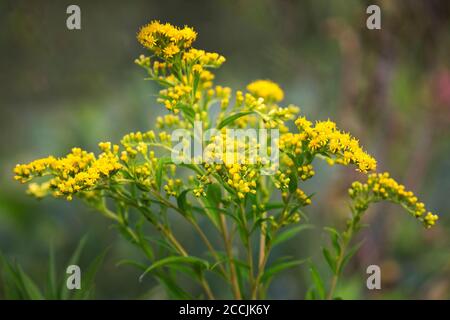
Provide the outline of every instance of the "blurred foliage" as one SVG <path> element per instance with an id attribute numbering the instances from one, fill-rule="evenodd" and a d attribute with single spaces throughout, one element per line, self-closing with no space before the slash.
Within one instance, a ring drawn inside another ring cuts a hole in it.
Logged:
<path id="1" fill-rule="evenodd" d="M 199 47 L 219 52 L 227 57 L 227 67 L 218 72 L 218 82 L 240 87 L 257 78 L 269 78 L 280 83 L 287 94 L 285 101 L 299 104 L 310 118 L 323 119 L 332 118 L 343 128 L 355 134 L 379 161 L 380 171 L 386 169 L 418 194 L 441 218 L 436 228 L 428 232 L 389 205 L 376 205 L 365 219 L 373 226 L 362 234 L 367 240 L 347 271 L 337 293 L 344 298 L 397 299 L 407 298 L 450 299 L 450 222 L 448 217 L 450 181 L 450 35 L 450 2 L 437 0 L 375 1 L 382 9 L 382 31 L 366 30 L 366 7 L 374 1 L 341 0 L 337 1 L 252 0 L 186 1 L 76 1 L 82 12 L 82 31 L 68 31 L 65 24 L 68 1 L 23 1 L 1 0 L 0 5 L 0 113 L 0 248 L 9 261 L 17 260 L 37 283 L 46 283 L 49 243 L 62 261 L 68 261 L 73 249 L 86 232 L 91 240 L 85 245 L 86 257 L 95 257 L 107 247 L 112 247 L 96 278 L 96 298 L 164 298 L 163 292 L 149 276 L 139 283 L 140 271 L 115 264 L 125 257 L 139 259 L 139 254 L 110 228 L 101 216 L 86 209 L 79 203 L 67 203 L 50 199 L 38 202 L 23 195 L 23 189 L 13 183 L 11 169 L 16 163 L 51 154 L 64 154 L 74 145 L 93 150 L 97 142 L 108 139 L 117 140 L 128 131 L 145 130 L 163 110 L 154 101 L 155 87 L 142 80 L 142 73 L 132 62 L 143 50 L 134 39 L 139 26 L 153 19 L 194 27 L 200 35 L 197 43 Z M 304 231 L 294 241 L 281 244 L 281 255 L 307 257 L 316 252 L 327 236 L 321 227 L 324 223 L 337 225 L 344 222 L 345 192 L 355 175 L 347 169 L 328 168 L 324 166 L 310 191 L 321 187 L 322 193 L 308 212 L 317 229 Z M 310 273 L 306 265 L 284 275 L 269 289 L 272 298 L 303 298 L 308 286 L 299 280 L 298 272 Z M 380 265 L 382 270 L 382 291 L 366 290 L 366 267 L 372 264 Z M 199 242 L 182 223 L 178 225 L 184 241 Z M 86 269 L 91 261 L 83 256 L 79 266 Z M 58 264 L 58 273 L 63 275 L 66 266 Z M 325 273 L 325 265 L 317 265 Z"/>
<path id="2" fill-rule="evenodd" d="M 11 262 L 0 254 L 0 269 L 2 272 L 0 279 L 1 279 L 3 295 L 7 299 L 44 300 L 42 299 L 53 300 L 62 300 L 73 299 L 77 300 L 94 298 L 95 276 L 104 258 L 106 251 L 95 258 L 86 270 L 86 274 L 80 273 L 80 288 L 76 290 L 69 290 L 67 283 L 69 275 L 64 276 L 57 274 L 57 270 L 64 270 L 59 268 L 56 262 L 53 247 L 51 247 L 49 255 L 48 269 L 46 283 L 44 289 L 40 289 L 38 285 L 23 269 L 17 262 Z M 83 236 L 67 264 L 67 266 L 76 265 L 78 263 L 87 238 Z"/>

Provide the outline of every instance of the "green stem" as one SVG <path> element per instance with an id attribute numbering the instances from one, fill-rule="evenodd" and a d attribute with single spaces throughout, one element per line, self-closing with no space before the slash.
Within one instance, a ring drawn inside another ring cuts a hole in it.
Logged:
<path id="1" fill-rule="evenodd" d="M 360 219 L 365 210 L 361 209 L 351 208 L 353 213 L 351 218 L 348 222 L 346 230 L 342 233 L 343 237 L 341 249 L 339 254 L 336 260 L 336 269 L 332 277 L 329 290 L 327 295 L 327 299 L 329 300 L 333 299 L 334 294 L 341 274 L 342 274 L 343 265 L 342 265 L 346 256 L 346 252 L 351 241 L 356 232 L 359 228 Z"/>
<path id="2" fill-rule="evenodd" d="M 231 285 L 234 297 L 238 300 L 241 300 L 242 298 L 239 285 L 237 278 L 237 274 L 232 251 L 232 242 L 230 236 L 229 238 L 228 229 L 226 223 L 226 219 L 224 214 L 220 212 L 220 226 L 222 235 L 224 240 L 225 250 L 228 258 L 230 271 L 230 277 Z"/>
<path id="3" fill-rule="evenodd" d="M 341 271 L 342 263 L 346 253 L 346 251 L 351 240 L 352 234 L 352 230 L 348 228 L 349 235 L 348 240 L 344 240 L 343 247 L 342 245 L 341 251 L 336 261 L 336 271 L 333 275 L 332 280 L 331 278 L 330 288 L 327 296 L 327 300 L 329 300 L 333 299 L 333 297 L 339 278 Z"/>
<path id="4" fill-rule="evenodd" d="M 250 237 L 248 230 L 248 225 L 244 207 L 242 203 L 240 203 L 239 208 L 240 208 L 241 218 L 244 224 L 244 226 L 247 238 L 245 242 L 246 242 L 247 259 L 249 267 L 249 276 L 250 292 L 252 292 L 255 285 L 254 271 L 253 254 Z"/>

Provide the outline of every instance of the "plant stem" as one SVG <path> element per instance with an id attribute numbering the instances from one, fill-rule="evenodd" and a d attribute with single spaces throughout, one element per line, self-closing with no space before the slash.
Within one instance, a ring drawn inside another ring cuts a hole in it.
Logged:
<path id="1" fill-rule="evenodd" d="M 343 241 L 340 252 L 336 260 L 336 270 L 333 274 L 331 281 L 329 290 L 327 296 L 327 300 L 333 299 L 334 293 L 338 284 L 339 278 L 342 273 L 343 265 L 342 265 L 346 256 L 346 252 L 351 241 L 355 233 L 359 228 L 359 224 L 361 217 L 365 210 L 364 208 L 359 210 L 355 208 L 351 207 L 352 213 L 353 213 L 351 218 L 348 222 L 347 228 L 343 233 Z"/>
<path id="2" fill-rule="evenodd" d="M 351 239 L 352 234 L 349 234 L 348 242 L 346 239 L 341 249 L 340 255 L 338 257 L 336 261 L 336 271 L 333 275 L 332 280 L 331 278 L 330 288 L 327 296 L 327 300 L 332 300 L 339 278 L 342 264 L 348 245 Z M 352 230 L 347 230 L 350 231 Z"/>
<path id="3" fill-rule="evenodd" d="M 162 202 L 169 207 L 180 213 L 183 217 L 185 217 L 188 222 L 192 224 L 194 228 L 199 235 L 202 240 L 205 244 L 212 255 L 216 261 L 216 262 L 220 262 L 220 258 L 209 240 L 203 231 L 199 226 L 197 222 L 192 218 L 190 218 L 179 208 L 159 195 L 159 194 L 152 192 L 152 193 L 158 200 Z M 219 263 L 219 267 L 224 275 L 226 274 L 224 267 L 220 264 Z"/>
<path id="4" fill-rule="evenodd" d="M 258 296 L 261 278 L 264 273 L 264 269 L 268 259 L 271 248 L 270 244 L 265 247 L 265 251 L 262 259 L 259 266 L 257 275 L 255 281 L 252 291 L 252 299 L 258 299 Z"/>
<path id="5" fill-rule="evenodd" d="M 232 287 L 233 294 L 236 300 L 237 299 L 241 301 L 242 297 L 237 279 L 236 269 L 235 267 L 231 244 L 231 240 L 229 236 L 225 216 L 223 213 L 220 213 L 220 225 L 222 236 L 223 236 L 226 253 L 229 261 L 230 274 L 230 278 Z"/>
<path id="6" fill-rule="evenodd" d="M 216 251 L 207 237 L 196 221 L 192 219 L 188 219 L 194 227 L 208 248 L 208 249 L 213 256 L 216 261 L 219 262 L 219 265 L 218 265 L 224 275 L 226 275 L 226 273 L 225 269 L 220 263 L 220 258 L 217 253 Z"/>
<path id="7" fill-rule="evenodd" d="M 203 288 L 204 288 L 205 292 L 210 300 L 215 300 L 215 298 L 213 292 L 211 290 L 209 285 L 204 276 L 203 271 L 200 276 L 200 280 Z"/>
<path id="8" fill-rule="evenodd" d="M 267 225 L 266 221 L 263 221 L 261 225 L 261 229 L 259 245 L 259 251 L 258 270 L 258 274 L 257 278 L 259 278 L 259 274 L 263 272 L 266 258 L 266 239 Z M 263 196 L 262 203 L 267 203 L 269 196 L 269 194 L 266 187 L 266 181 L 264 176 L 261 180 L 261 192 Z M 263 212 L 262 217 L 265 220 L 267 216 L 267 212 Z"/>
<path id="9" fill-rule="evenodd" d="M 255 285 L 254 271 L 253 254 L 252 249 L 249 232 L 248 231 L 248 225 L 244 207 L 242 203 L 241 203 L 239 207 L 240 208 L 241 218 L 244 224 L 244 226 L 247 238 L 245 242 L 246 242 L 247 259 L 249 267 L 249 279 L 250 291 L 252 292 L 253 289 Z"/>
<path id="10" fill-rule="evenodd" d="M 150 222 L 155 224 L 156 228 L 160 230 L 167 239 L 173 244 L 175 248 L 182 256 L 187 257 L 188 255 L 187 251 L 184 248 L 179 242 L 173 234 L 170 229 L 165 226 L 159 222 L 151 220 Z M 122 219 L 121 219 L 113 212 L 108 209 L 104 206 L 100 211 L 106 216 L 122 225 L 132 237 L 134 241 L 138 244 L 140 248 L 144 248 L 140 244 L 139 237 L 135 234 L 133 230 L 123 223 Z M 205 292 L 209 299 L 215 299 L 213 294 L 202 272 L 200 276 L 200 283 Z M 137 204 L 133 205 L 142 212 L 147 219 L 148 217 L 143 207 L 142 207 Z"/>

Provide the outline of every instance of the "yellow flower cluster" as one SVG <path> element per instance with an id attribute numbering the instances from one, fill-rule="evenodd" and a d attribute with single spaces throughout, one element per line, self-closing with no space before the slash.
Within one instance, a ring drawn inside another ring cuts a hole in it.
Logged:
<path id="1" fill-rule="evenodd" d="M 181 120 L 178 116 L 172 114 L 168 114 L 163 116 L 158 116 L 156 120 L 156 127 L 159 129 L 176 127 L 179 128 L 184 128 L 188 127 L 186 122 Z"/>
<path id="2" fill-rule="evenodd" d="M 238 198 L 242 199 L 246 197 L 244 196 L 249 193 L 256 194 L 257 179 L 259 176 L 256 169 L 252 166 L 235 163 L 233 164 L 227 164 L 226 166 L 228 174 L 228 178 L 227 183 L 237 191 Z"/>
<path id="3" fill-rule="evenodd" d="M 164 191 L 165 191 L 167 195 L 176 197 L 180 190 L 180 188 L 182 185 L 182 181 L 179 179 L 168 179 L 167 183 L 164 187 Z"/>
<path id="4" fill-rule="evenodd" d="M 135 159 L 138 154 L 141 154 L 147 160 L 157 161 L 153 151 L 148 152 L 148 148 L 150 145 L 157 146 L 164 148 L 170 148 L 171 144 L 171 137 L 166 131 L 161 131 L 157 136 L 154 131 L 152 130 L 143 133 L 139 131 L 130 133 L 126 135 L 122 138 L 121 143 L 125 148 L 125 151 L 122 151 L 120 159 L 126 163 L 131 159 Z"/>
<path id="5" fill-rule="evenodd" d="M 41 185 L 34 185 L 30 186 L 29 192 L 34 195 L 42 194 L 46 190 L 51 189 L 54 196 L 66 196 L 68 200 L 71 200 L 73 195 L 80 191 L 94 189 L 103 178 L 110 177 L 122 167 L 117 156 L 118 146 L 115 146 L 114 151 L 108 150 L 106 145 L 100 144 L 103 151 L 97 159 L 93 153 L 89 153 L 79 148 L 73 148 L 71 152 L 65 157 L 56 159 L 52 156 L 34 161 L 28 164 L 17 165 L 14 170 L 15 174 L 15 179 L 23 183 L 35 177 L 45 175 L 49 175 L 54 176 L 50 180 Z"/>
<path id="6" fill-rule="evenodd" d="M 276 102 L 282 101 L 284 97 L 284 93 L 279 85 L 269 80 L 257 80 L 247 85 L 247 90 L 256 97 L 263 98 L 267 103 Z"/>
<path id="7" fill-rule="evenodd" d="M 35 177 L 42 176 L 48 169 L 52 167 L 57 160 L 53 156 L 49 156 L 49 157 L 38 159 L 27 164 L 17 164 L 14 170 L 15 175 L 14 179 L 23 183 L 24 183 Z"/>
<path id="8" fill-rule="evenodd" d="M 217 68 L 221 66 L 226 60 L 223 56 L 217 53 L 211 52 L 205 52 L 207 51 L 192 48 L 183 54 L 183 59 L 187 64 L 196 65 L 202 67 L 212 67 Z"/>
<path id="9" fill-rule="evenodd" d="M 207 175 L 197 175 L 196 177 L 197 181 L 196 186 L 193 190 L 193 194 L 197 197 L 206 196 L 206 191 L 205 193 L 206 187 L 206 186 L 210 184 L 211 182 L 209 179 Z"/>
<path id="10" fill-rule="evenodd" d="M 138 65 L 145 68 L 150 68 L 151 64 L 151 62 L 150 57 L 144 56 L 146 55 L 141 54 L 134 62 Z"/>
<path id="11" fill-rule="evenodd" d="M 422 221 L 427 228 L 433 226 L 438 219 L 438 216 L 426 210 L 424 203 L 418 201 L 418 198 L 410 191 L 405 190 L 405 186 L 400 184 L 388 175 L 390 173 L 380 173 L 376 174 L 370 174 L 368 177 L 367 183 L 354 182 L 349 190 L 349 195 L 354 199 L 361 197 L 370 201 L 377 202 L 383 200 L 388 200 L 400 204 L 405 208 L 413 215 L 421 221 Z"/>
<path id="12" fill-rule="evenodd" d="M 225 109 L 228 107 L 232 91 L 231 88 L 218 85 L 218 86 L 215 87 L 215 90 L 211 90 L 211 97 L 215 96 L 215 98 L 219 99 L 221 103 L 221 109 Z"/>
<path id="13" fill-rule="evenodd" d="M 313 167 L 310 163 L 309 165 L 305 165 L 301 166 L 298 167 L 298 174 L 300 178 L 304 181 L 309 179 L 315 175 L 315 170 L 314 172 Z"/>
<path id="14" fill-rule="evenodd" d="M 192 87 L 188 85 L 179 84 L 181 85 L 175 85 L 166 89 L 160 90 L 159 94 L 160 98 L 157 99 L 158 102 L 163 103 L 168 110 L 173 111 L 176 115 L 179 111 L 179 105 L 183 103 L 187 103 L 191 97 Z"/>
<path id="15" fill-rule="evenodd" d="M 276 188 L 281 189 L 285 189 L 289 186 L 290 178 L 287 176 L 288 175 L 280 170 L 276 171 L 275 180 L 274 184 Z"/>
<path id="16" fill-rule="evenodd" d="M 186 26 L 183 28 L 179 28 L 167 23 L 163 24 L 158 21 L 153 21 L 142 27 L 138 33 L 137 36 L 138 41 L 145 47 L 151 50 L 160 56 L 167 58 L 171 58 L 182 50 L 189 48 L 196 39 L 197 33 L 191 28 Z"/>
<path id="17" fill-rule="evenodd" d="M 285 121 L 293 120 L 300 110 L 297 106 L 291 105 L 287 107 L 279 107 L 275 105 L 271 105 L 270 107 L 266 108 L 259 108 L 259 112 L 264 122 L 266 128 L 274 129 L 275 128 L 279 128 L 281 132 L 287 132 L 288 128 L 284 126 Z"/>
<path id="18" fill-rule="evenodd" d="M 296 154 L 299 154 L 306 150 L 312 153 L 325 153 L 337 163 L 344 165 L 355 164 L 358 171 L 365 173 L 376 169 L 376 160 L 364 151 L 359 145 L 359 141 L 349 134 L 338 130 L 335 123 L 329 120 L 325 121 L 319 121 L 313 126 L 311 122 L 304 117 L 300 117 L 295 122 L 300 131 L 299 135 L 290 133 L 281 136 L 280 141 L 280 148 L 288 150 L 293 147 Z"/>
<path id="19" fill-rule="evenodd" d="M 302 189 L 298 188 L 297 188 L 294 195 L 303 205 L 309 205 L 311 204 L 311 200 Z"/>

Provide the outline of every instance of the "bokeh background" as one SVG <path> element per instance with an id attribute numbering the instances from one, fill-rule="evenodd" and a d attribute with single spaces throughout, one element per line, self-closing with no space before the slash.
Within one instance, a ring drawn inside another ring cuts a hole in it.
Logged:
<path id="1" fill-rule="evenodd" d="M 346 299 L 450 299 L 450 196 L 450 2 L 446 1 L 266 0 L 173 1 L 0 1 L 0 250 L 8 259 L 17 261 L 39 285 L 45 283 L 50 245 L 54 246 L 60 275 L 64 273 L 66 261 L 83 235 L 88 234 L 87 244 L 80 263 L 82 268 L 103 250 L 110 248 L 97 276 L 95 297 L 119 299 L 164 298 L 162 291 L 150 277 L 139 283 L 139 271 L 127 266 L 115 266 L 119 260 L 130 257 L 140 259 L 139 253 L 118 235 L 104 218 L 76 201 L 70 203 L 51 199 L 37 201 L 24 194 L 25 188 L 11 179 L 14 164 L 50 154 L 64 155 L 73 145 L 96 151 L 98 141 L 117 141 L 127 132 L 150 129 L 157 115 L 165 112 L 155 101 L 156 86 L 143 80 L 144 72 L 132 62 L 143 50 L 134 38 L 140 26 L 153 19 L 194 27 L 199 34 L 196 47 L 219 52 L 227 57 L 227 62 L 217 73 L 216 83 L 240 89 L 253 79 L 268 78 L 280 83 L 286 94 L 285 103 L 296 103 L 310 119 L 334 119 L 341 128 L 352 132 L 378 160 L 380 170 L 388 170 L 427 203 L 431 210 L 441 215 L 437 228 L 427 231 L 397 206 L 377 205 L 365 216 L 370 227 L 363 232 L 366 242 L 348 269 L 339 289 L 339 295 Z M 317 228 L 302 234 L 279 249 L 275 256 L 311 257 L 320 264 L 320 246 L 328 240 L 321 228 L 325 225 L 342 226 L 346 213 L 346 192 L 351 180 L 362 178 L 351 169 L 318 165 L 316 178 L 306 187 L 309 192 L 319 191 L 307 213 Z M 270 289 L 270 298 L 302 299 L 309 284 L 307 268 L 302 267 L 282 274 Z M 365 286 L 367 265 L 378 264 L 382 271 L 382 290 L 369 291 Z M 72 32 L 66 28 L 66 9 L 71 3 L 81 6 L 82 30 Z M 376 3 L 382 9 L 382 30 L 366 29 L 366 6 Z M 197 241 L 187 228 L 181 237 L 186 241 Z"/>

